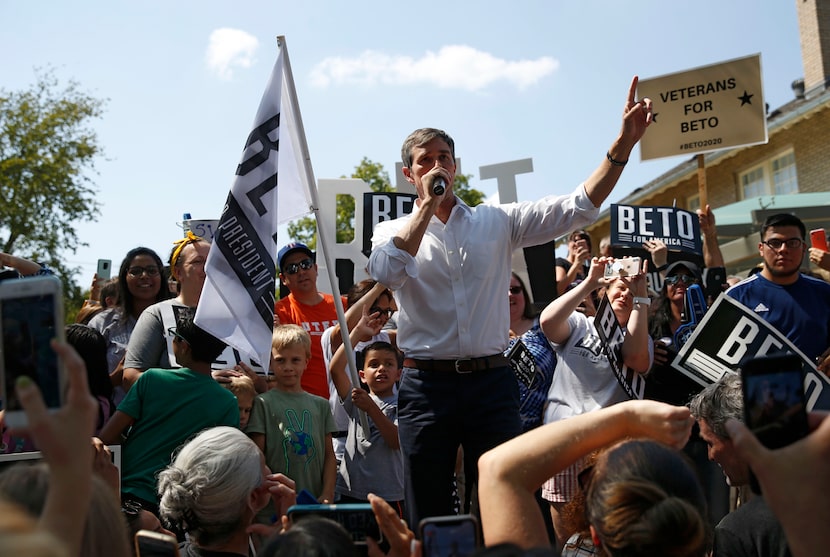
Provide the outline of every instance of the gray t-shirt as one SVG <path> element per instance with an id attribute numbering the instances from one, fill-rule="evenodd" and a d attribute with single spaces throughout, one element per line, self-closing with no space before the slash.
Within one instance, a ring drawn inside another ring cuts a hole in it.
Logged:
<path id="1" fill-rule="evenodd" d="M 145 309 L 139 317 L 127 344 L 125 368 L 135 368 L 143 370 L 151 368 L 168 368 L 180 367 L 175 360 L 172 350 L 172 337 L 166 332 L 170 328 L 176 326 L 176 316 L 178 312 L 187 307 L 181 304 L 175 299 L 168 299 L 152 305 Z"/>
<path id="2" fill-rule="evenodd" d="M 127 345 L 125 368 L 135 368 L 143 370 L 151 368 L 163 368 L 168 369 L 181 367 L 175 360 L 172 343 L 173 337 L 167 331 L 172 327 L 176 327 L 178 313 L 188 307 L 181 304 L 175 299 L 168 299 L 150 306 L 143 311 L 135 325 Z M 240 362 L 244 362 L 258 374 L 264 374 L 264 368 L 249 358 L 245 357 L 229 345 L 211 365 L 214 370 L 230 369 Z"/>
<path id="3" fill-rule="evenodd" d="M 594 326 L 593 318 L 589 318 L 578 312 L 574 312 L 567 318 L 571 333 L 565 344 L 552 344 L 558 356 L 557 364 L 548 397 L 548 405 L 545 416 L 545 424 L 610 406 L 629 399 L 625 391 L 619 383 L 607 358 L 602 351 L 602 343 Z M 649 338 L 648 347 L 650 359 L 653 359 L 653 343 Z"/>
<path id="4" fill-rule="evenodd" d="M 373 421 L 367 417 L 370 431 L 367 440 L 358 421 L 358 409 L 348 396 L 342 403 L 343 407 L 351 417 L 349 425 L 345 451 L 339 466 L 335 492 L 357 499 L 367 499 L 369 493 L 373 493 L 389 501 L 400 501 L 404 499 L 404 467 L 401 449 L 393 449 L 388 446 Z M 386 417 L 397 425 L 397 394 L 382 399 L 370 393 L 371 397 Z"/>

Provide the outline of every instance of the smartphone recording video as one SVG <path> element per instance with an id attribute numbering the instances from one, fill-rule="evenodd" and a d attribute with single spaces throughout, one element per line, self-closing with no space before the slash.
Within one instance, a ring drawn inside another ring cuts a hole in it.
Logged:
<path id="1" fill-rule="evenodd" d="M 783 447 L 805 436 L 808 431 L 807 423 L 803 365 L 799 357 L 791 354 L 757 357 L 745 362 L 742 368 L 742 381 L 744 393 L 744 406 L 746 425 L 766 447 L 774 449 Z"/>
<path id="2" fill-rule="evenodd" d="M 287 511 L 288 518 L 293 523 L 311 516 L 320 516 L 331 519 L 340 524 L 350 533 L 356 546 L 366 546 L 366 538 L 370 537 L 380 543 L 383 541 L 382 535 L 370 503 L 342 503 L 340 504 L 300 504 L 291 506 Z"/>
<path id="3" fill-rule="evenodd" d="M 786 446 L 806 436 L 808 432 L 803 364 L 800 358 L 793 354 L 777 354 L 775 355 L 755 357 L 744 362 L 741 368 L 745 424 L 766 448 L 775 449 Z M 752 490 L 757 493 L 761 492 L 757 479 L 751 474 L 750 482 Z"/>
<path id="4" fill-rule="evenodd" d="M 633 276 L 639 274 L 641 270 L 641 257 L 633 257 L 631 258 L 627 258 L 617 259 L 610 263 L 607 263 L 604 272 L 604 278 L 613 278 Z"/>
<path id="5" fill-rule="evenodd" d="M 419 527 L 424 557 L 466 557 L 475 553 L 479 545 L 478 524 L 474 515 L 453 515 L 452 516 L 432 517 L 421 520 Z"/>
<path id="6" fill-rule="evenodd" d="M 12 427 L 26 426 L 26 417 L 15 392 L 15 383 L 20 376 L 28 376 L 38 384 L 48 409 L 55 410 L 61 406 L 65 380 L 61 362 L 49 343 L 53 339 L 64 340 L 63 302 L 60 281 L 52 276 L 40 276 L 28 278 L 13 279 L 0 282 L 0 354 L 0 402 L 5 412 L 5 423 Z"/>

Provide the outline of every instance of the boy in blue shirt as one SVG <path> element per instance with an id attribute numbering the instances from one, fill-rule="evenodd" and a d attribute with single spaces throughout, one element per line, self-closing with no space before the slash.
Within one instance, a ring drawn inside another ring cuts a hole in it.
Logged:
<path id="1" fill-rule="evenodd" d="M 359 372 L 360 379 L 367 385 L 368 391 L 353 385 L 346 371 L 346 360 L 345 347 L 341 344 L 330 362 L 331 377 L 339 396 L 340 401 L 350 418 L 344 454 L 339 467 L 336 488 L 339 503 L 368 502 L 368 493 L 374 493 L 389 502 L 401 515 L 404 496 L 403 458 L 400 448 L 397 424 L 397 399 L 396 384 L 401 375 L 401 355 L 389 342 L 377 341 L 363 349 L 364 358 L 363 367 Z M 349 335 L 353 347 L 362 340 L 372 337 L 380 327 L 379 318 L 372 318 L 365 313 Z M 369 432 L 364 432 L 359 420 L 359 410 L 364 411 L 368 418 Z"/>

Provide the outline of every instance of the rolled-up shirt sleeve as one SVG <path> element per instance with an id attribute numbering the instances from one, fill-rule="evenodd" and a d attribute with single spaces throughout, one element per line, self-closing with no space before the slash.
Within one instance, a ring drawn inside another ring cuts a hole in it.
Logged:
<path id="1" fill-rule="evenodd" d="M 375 229 L 372 240 L 372 252 L 369 259 L 368 268 L 371 277 L 393 290 L 397 290 L 410 278 L 418 278 L 418 268 L 415 258 L 407 252 L 398 248 L 394 243 L 394 238 L 400 228 L 400 223 L 396 221 L 386 221 L 378 224 Z M 399 225 L 393 227 L 393 222 Z"/>

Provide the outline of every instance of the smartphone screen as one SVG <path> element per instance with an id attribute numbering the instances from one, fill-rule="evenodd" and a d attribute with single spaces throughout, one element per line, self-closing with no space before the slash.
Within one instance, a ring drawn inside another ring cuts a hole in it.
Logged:
<path id="1" fill-rule="evenodd" d="M 458 515 L 454 516 L 429 518 L 422 520 L 419 526 L 420 530 L 424 557 L 465 557 L 473 554 L 478 548 L 478 539 L 477 520 L 471 515 Z"/>
<path id="2" fill-rule="evenodd" d="M 18 377 L 25 375 L 31 377 L 40 388 L 47 407 L 56 408 L 60 406 L 61 398 L 61 384 L 58 357 L 49 344 L 52 338 L 62 338 L 63 323 L 56 322 L 56 304 L 62 304 L 62 300 L 56 300 L 57 293 L 52 292 L 0 299 L 0 314 L 2 334 L 2 348 L 5 391 L 1 406 L 8 411 L 23 410 L 15 394 L 15 383 Z"/>
<path id="3" fill-rule="evenodd" d="M 383 541 L 381 532 L 370 504 L 354 503 L 346 503 L 344 504 L 298 504 L 289 508 L 287 514 L 292 523 L 311 516 L 320 516 L 331 519 L 340 524 L 350 533 L 355 544 L 359 546 L 365 546 L 367 536 L 379 542 Z"/>
<path id="4" fill-rule="evenodd" d="M 805 436 L 808 430 L 804 389 L 804 374 L 801 359 L 793 355 L 778 355 L 751 359 L 742 366 L 742 379 L 744 395 L 744 409 L 746 425 L 766 447 L 774 449 L 783 447 Z"/>

